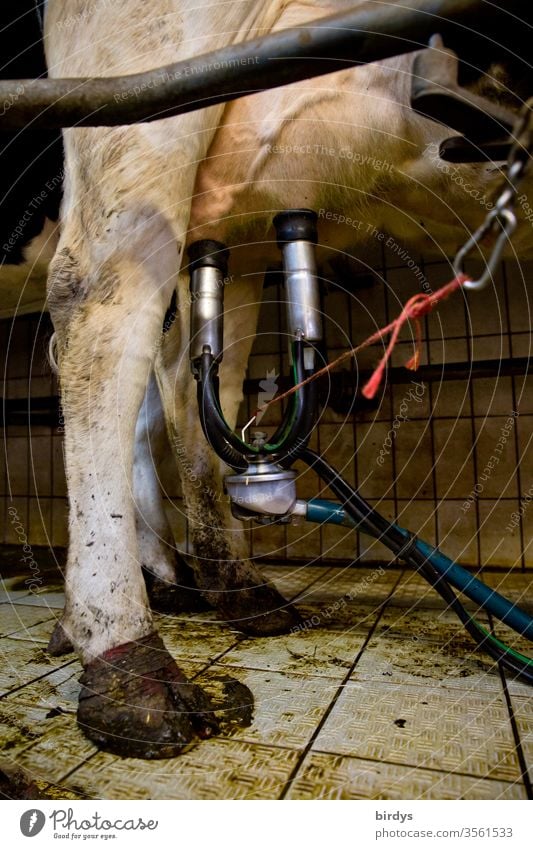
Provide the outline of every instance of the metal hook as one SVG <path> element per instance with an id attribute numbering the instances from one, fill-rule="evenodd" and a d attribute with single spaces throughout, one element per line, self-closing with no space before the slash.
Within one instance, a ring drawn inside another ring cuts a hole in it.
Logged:
<path id="1" fill-rule="evenodd" d="M 485 287 L 493 275 L 500 260 L 505 244 L 517 227 L 517 219 L 515 213 L 510 209 L 500 209 L 496 208 L 488 215 L 486 220 L 475 232 L 458 253 L 454 262 L 454 270 L 456 274 L 463 273 L 463 265 L 466 258 L 479 243 L 482 238 L 490 231 L 496 222 L 501 223 L 502 231 L 496 241 L 483 273 L 478 280 L 468 280 L 463 284 L 466 289 L 477 291 Z"/>

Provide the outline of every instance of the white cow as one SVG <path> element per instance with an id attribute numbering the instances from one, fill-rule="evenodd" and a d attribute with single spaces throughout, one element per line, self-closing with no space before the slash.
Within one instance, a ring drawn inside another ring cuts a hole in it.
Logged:
<path id="1" fill-rule="evenodd" d="M 199 426 L 187 352 L 189 315 L 188 278 L 178 273 L 185 246 L 198 238 L 216 238 L 232 247 L 232 283 L 226 287 L 226 349 L 221 371 L 225 417 L 234 421 L 256 320 L 263 270 L 277 253 L 269 223 L 277 210 L 300 207 L 324 210 L 319 223 L 321 248 L 341 250 L 369 237 L 372 227 L 422 248 L 450 255 L 482 220 L 495 177 L 493 167 L 461 166 L 461 181 L 437 164 L 436 144 L 450 133 L 411 112 L 409 103 L 411 56 L 405 56 L 153 123 L 124 127 L 65 130 L 66 177 L 60 242 L 49 272 L 48 301 L 56 332 L 66 433 L 65 442 L 70 508 L 70 538 L 63 628 L 85 665 L 78 721 L 92 740 L 115 751 L 147 757 L 173 756 L 187 743 L 217 730 L 201 689 L 187 684 L 155 632 L 139 563 L 150 558 L 150 543 L 136 525 L 133 480 L 136 424 L 151 373 L 156 373 L 170 435 L 188 446 L 187 471 L 182 471 L 182 485 L 198 561 L 195 580 L 226 618 L 250 633 L 275 633 L 290 627 L 295 615 L 246 558 L 241 531 L 231 518 L 226 502 L 212 497 L 220 488 L 219 463 L 208 450 Z M 283 0 L 228 2 L 106 0 L 49 0 L 45 22 L 46 54 L 51 77 L 121 75 L 146 70 L 355 6 L 354 0 L 324 3 Z M 162 317 L 177 289 L 177 320 L 161 341 Z M 159 548 L 151 565 L 164 576 L 169 566 Z M 362 222 L 359 228 L 339 224 L 340 215 Z"/>

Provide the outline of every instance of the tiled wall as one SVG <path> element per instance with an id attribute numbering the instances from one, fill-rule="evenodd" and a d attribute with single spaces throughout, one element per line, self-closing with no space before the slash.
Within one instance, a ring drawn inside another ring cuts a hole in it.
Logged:
<path id="1" fill-rule="evenodd" d="M 18 544 L 20 535 L 13 518 L 18 518 L 31 545 L 65 546 L 67 542 L 67 517 L 66 490 L 63 457 L 63 438 L 60 428 L 53 428 L 48 424 L 35 424 L 28 428 L 28 416 L 22 411 L 16 422 L 2 429 L 3 444 L 0 460 L 0 483 L 2 535 L 1 543 Z M 47 356 L 48 342 L 52 331 L 48 316 L 39 317 L 22 317 L 13 322 L 6 320 L 0 322 L 0 365 L 3 377 L 3 395 L 6 402 L 29 398 L 47 398 L 58 394 L 56 381 L 51 372 Z M 15 507 L 17 514 L 7 512 L 9 507 Z"/>
<path id="2" fill-rule="evenodd" d="M 431 381 L 405 371 L 404 382 L 382 386 L 374 409 L 343 415 L 324 405 L 311 443 L 387 517 L 392 518 L 466 564 L 521 568 L 532 567 L 533 491 L 533 461 L 529 445 L 533 431 L 533 398 L 531 378 L 523 373 L 502 376 L 498 369 L 510 369 L 509 360 L 531 356 L 531 317 L 526 282 L 533 279 L 533 263 L 506 262 L 499 271 L 495 286 L 476 294 L 456 294 L 423 322 L 421 366 L 490 361 L 483 376 L 463 374 L 450 381 L 444 373 Z M 413 257 L 416 267 L 398 264 L 397 255 L 382 244 L 343 281 L 345 291 L 329 282 L 324 297 L 325 327 L 329 360 L 394 318 L 407 298 L 422 290 L 424 276 L 433 290 L 450 279 L 450 266 Z M 4 429 L 8 469 L 0 472 L 4 525 L 1 541 L 14 544 L 17 540 L 6 511 L 11 497 L 33 544 L 66 544 L 66 513 L 61 434 L 49 427 L 33 426 L 30 439 L 24 424 Z M 317 561 L 390 558 L 381 544 L 342 528 L 304 525 L 255 527 L 248 532 L 250 554 L 275 560 Z M 4 393 L 7 398 L 49 395 L 56 391 L 45 357 L 49 327 L 47 321 L 20 319 L 13 325 L 2 322 L 2 350 L 9 348 Z M 283 339 L 272 330 L 284 322 L 277 287 L 265 288 L 261 327 L 249 366 L 249 378 L 264 379 L 270 370 L 288 372 Z M 180 543 L 185 545 L 187 536 L 178 486 L 168 473 L 163 477 L 169 498 L 168 512 Z M 302 470 L 298 485 L 300 497 L 331 494 L 321 490 L 316 475 Z M 401 366 L 414 352 L 407 329 L 393 354 L 392 367 Z M 356 369 L 366 370 L 376 364 L 382 349 L 372 348 L 360 353 Z M 240 412 L 243 422 L 257 406 L 257 396 L 248 397 Z M 264 417 L 261 427 L 276 424 L 278 411 Z"/>
<path id="3" fill-rule="evenodd" d="M 531 315 L 526 282 L 533 279 L 533 263 L 506 262 L 500 270 L 495 285 L 480 293 L 456 294 L 423 321 L 421 366 L 488 361 L 486 376 L 465 373 L 460 379 L 447 380 L 444 372 L 433 381 L 421 380 L 416 373 L 404 372 L 406 383 L 381 387 L 375 410 L 344 416 L 323 407 L 314 445 L 378 509 L 463 563 L 520 568 L 533 567 L 533 459 L 530 446 L 533 430 L 533 378 L 522 373 L 502 377 L 510 359 L 531 356 Z M 385 249 L 370 258 L 376 279 L 372 287 L 357 290 L 358 274 L 352 278 L 350 292 L 334 288 L 323 299 L 329 361 L 349 347 L 358 343 L 396 316 L 407 299 L 421 290 L 421 277 L 414 268 L 399 266 Z M 354 535 L 341 528 L 304 526 L 253 529 L 252 552 L 267 557 L 346 559 L 354 556 Z M 264 335 L 256 346 L 250 365 L 251 376 L 260 378 L 277 364 L 275 337 Z M 446 263 L 426 262 L 413 257 L 433 290 L 451 279 L 450 267 Z M 384 546 L 361 535 L 357 541 L 357 557 L 365 561 L 389 556 Z M 392 366 L 402 366 L 413 353 L 413 343 L 406 329 L 392 357 Z M 383 350 L 375 347 L 359 353 L 357 369 L 367 370 L 376 364 Z M 306 474 L 299 489 L 305 497 L 319 494 L 317 476 Z M 466 269 L 474 275 L 476 266 Z M 327 490 L 321 497 L 332 497 Z"/>

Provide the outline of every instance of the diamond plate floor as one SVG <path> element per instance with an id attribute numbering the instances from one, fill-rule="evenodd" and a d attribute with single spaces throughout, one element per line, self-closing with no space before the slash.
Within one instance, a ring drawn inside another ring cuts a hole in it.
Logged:
<path id="1" fill-rule="evenodd" d="M 265 571 L 287 597 L 296 599 L 304 621 L 297 633 L 269 639 L 248 639 L 215 622 L 211 613 L 158 618 L 159 631 L 189 678 L 207 678 L 210 672 L 229 673 L 252 689 L 256 703 L 252 725 L 198 745 L 180 757 L 165 761 L 124 760 L 96 750 L 77 730 L 75 715 L 80 667 L 73 654 L 56 660 L 43 651 L 62 604 L 61 586 L 51 583 L 40 593 L 28 594 L 15 577 L 3 582 L 0 594 L 0 736 L 2 743 L 0 768 L 24 768 L 44 793 L 60 798 L 149 799 L 530 799 L 533 776 L 533 692 L 526 684 L 506 679 L 487 657 L 473 651 L 470 639 L 432 590 L 417 577 L 402 570 L 268 567 Z M 533 597 L 533 575 L 499 573 L 486 576 L 501 592 L 520 599 L 525 608 Z M 507 629 L 498 631 L 504 639 L 510 639 Z"/>

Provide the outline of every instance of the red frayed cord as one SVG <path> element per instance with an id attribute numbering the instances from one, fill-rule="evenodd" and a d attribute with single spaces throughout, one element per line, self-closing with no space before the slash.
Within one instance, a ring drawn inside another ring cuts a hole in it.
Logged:
<path id="1" fill-rule="evenodd" d="M 390 333 L 390 339 L 383 357 L 363 389 L 362 394 L 369 399 L 374 397 L 382 380 L 384 372 L 400 333 L 402 326 L 408 321 L 414 320 L 416 333 L 415 352 L 405 365 L 409 369 L 416 370 L 419 363 L 422 332 L 420 322 L 420 318 L 433 310 L 439 303 L 461 287 L 470 278 L 464 274 L 459 274 L 451 281 L 430 295 L 423 293 L 416 294 L 407 301 L 398 317 L 385 327 L 379 330 L 357 346 L 345 352 L 335 360 L 269 402 L 260 409 L 263 414 L 271 405 L 279 402 L 292 394 L 302 387 L 332 370 L 343 361 L 364 348 L 374 344 Z"/>
<path id="2" fill-rule="evenodd" d="M 399 336 L 402 326 L 408 321 L 414 320 L 416 332 L 415 353 L 405 364 L 406 369 L 416 370 L 419 364 L 422 332 L 420 318 L 431 311 L 442 301 L 459 288 L 469 279 L 467 275 L 459 274 L 450 282 L 431 295 L 420 293 L 410 298 L 404 306 L 400 314 L 395 320 L 362 343 L 358 348 L 359 349 L 377 341 L 387 334 L 391 333 L 389 343 L 381 360 L 362 391 L 363 396 L 369 399 L 374 397 L 382 380 L 385 369 Z"/>

